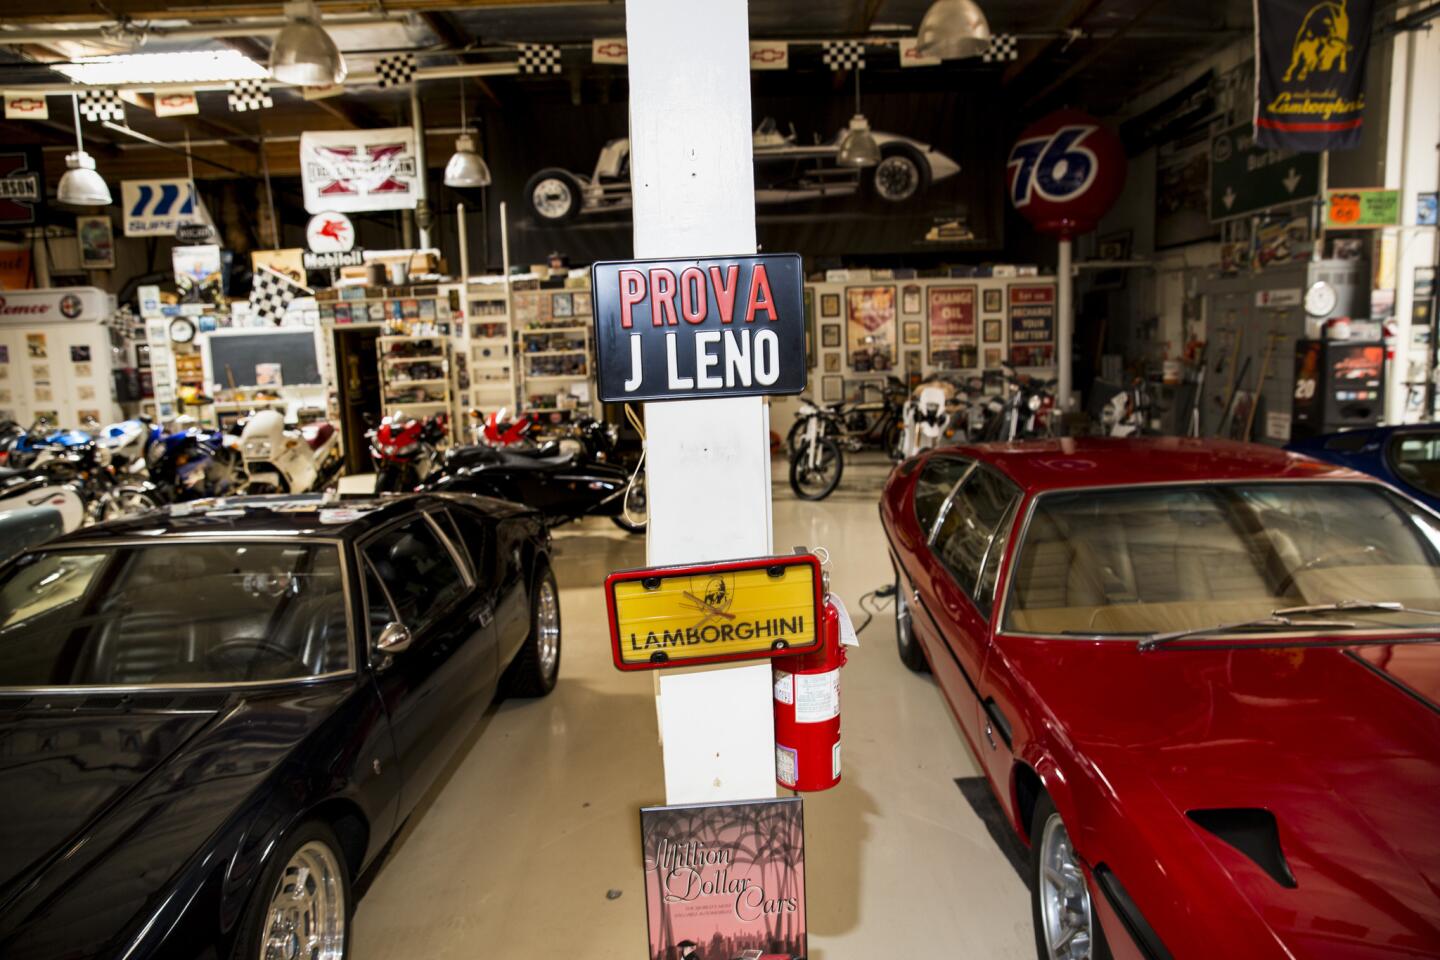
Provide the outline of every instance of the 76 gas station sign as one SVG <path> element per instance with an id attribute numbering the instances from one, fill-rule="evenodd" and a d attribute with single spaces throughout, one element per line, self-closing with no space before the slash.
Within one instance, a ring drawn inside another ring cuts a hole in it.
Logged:
<path id="1" fill-rule="evenodd" d="M 798 254 L 773 254 L 760 256 L 598 262 L 591 267 L 600 397 L 605 402 L 662 400 L 800 393 L 807 383 L 802 263 Z"/>

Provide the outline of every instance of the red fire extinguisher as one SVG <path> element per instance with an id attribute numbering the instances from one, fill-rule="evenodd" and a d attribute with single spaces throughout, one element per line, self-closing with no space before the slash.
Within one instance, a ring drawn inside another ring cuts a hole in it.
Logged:
<path id="1" fill-rule="evenodd" d="M 831 788 L 840 781 L 841 771 L 839 671 L 848 658 L 841 640 L 841 613 L 828 595 L 823 605 L 820 626 L 822 644 L 812 652 L 772 659 L 777 782 L 796 791 L 816 791 Z"/>

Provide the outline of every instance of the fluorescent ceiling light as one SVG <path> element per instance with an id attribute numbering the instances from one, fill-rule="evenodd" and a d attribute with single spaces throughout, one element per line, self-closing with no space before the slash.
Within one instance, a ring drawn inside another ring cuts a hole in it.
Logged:
<path id="1" fill-rule="evenodd" d="M 86 58 L 67 64 L 54 64 L 54 69 L 81 84 L 102 86 L 132 83 L 174 84 L 224 82 L 249 79 L 265 79 L 268 75 L 267 68 L 234 49 L 211 51 L 192 51 L 131 54 Z"/>

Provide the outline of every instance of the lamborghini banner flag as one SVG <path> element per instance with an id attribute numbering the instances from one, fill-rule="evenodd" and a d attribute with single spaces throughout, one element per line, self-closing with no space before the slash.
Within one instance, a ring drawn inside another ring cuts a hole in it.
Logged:
<path id="1" fill-rule="evenodd" d="M 1364 77 L 1371 30 L 1372 0 L 1254 0 L 1257 37 L 1255 139 L 1257 146 L 1308 152 L 1353 148 L 1359 144 L 1364 113 Z"/>

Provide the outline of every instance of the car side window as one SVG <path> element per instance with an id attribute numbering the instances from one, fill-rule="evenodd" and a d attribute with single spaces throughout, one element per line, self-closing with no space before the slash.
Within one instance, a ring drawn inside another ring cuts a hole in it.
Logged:
<path id="1" fill-rule="evenodd" d="M 363 551 L 388 592 L 400 621 L 413 631 L 419 632 L 437 621 L 468 589 L 466 579 L 449 550 L 423 515 L 384 530 L 364 546 Z"/>
<path id="2" fill-rule="evenodd" d="M 382 631 L 389 623 L 396 620 L 397 616 L 381 583 L 372 565 L 368 560 L 362 560 L 366 609 L 367 634 L 370 646 L 373 650 Z"/>
<path id="3" fill-rule="evenodd" d="M 1020 499 L 1017 495 L 1012 500 L 1009 508 L 1003 516 L 991 540 L 981 571 L 974 597 L 977 607 L 987 618 L 992 614 L 1000 565 L 1003 560 L 1013 526 Z"/>
<path id="4" fill-rule="evenodd" d="M 1397 432 L 1391 438 L 1388 445 L 1387 454 L 1391 467 L 1403 481 L 1427 494 L 1434 496 L 1440 495 L 1440 434 L 1425 432 Z"/>
<path id="5" fill-rule="evenodd" d="M 932 545 L 932 550 L 966 593 L 974 597 L 979 595 L 980 574 L 993 538 L 1010 506 L 1020 495 L 1019 487 L 992 470 L 980 466 L 969 476 L 947 505 Z M 977 602 L 977 606 L 988 612 L 988 605 Z"/>
<path id="6" fill-rule="evenodd" d="M 928 536 L 944 503 L 971 465 L 971 461 L 954 457 L 934 456 L 927 461 L 916 481 L 914 496 L 916 517 L 921 530 Z"/>
<path id="7" fill-rule="evenodd" d="M 483 518 L 466 509 L 452 508 L 446 511 L 456 532 L 457 544 L 468 557 L 475 580 L 479 583 L 490 583 L 493 579 L 493 555 L 494 551 L 493 536 Z"/>

